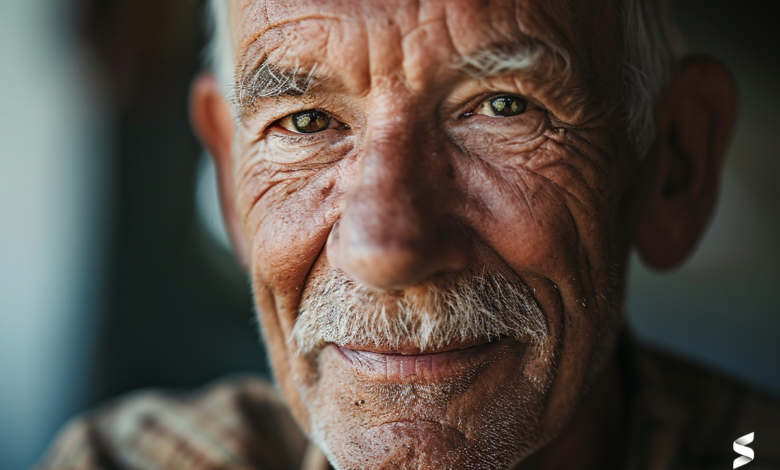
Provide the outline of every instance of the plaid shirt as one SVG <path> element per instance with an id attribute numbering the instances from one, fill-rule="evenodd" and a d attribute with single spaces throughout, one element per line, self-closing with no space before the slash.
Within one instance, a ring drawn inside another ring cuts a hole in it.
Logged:
<path id="1" fill-rule="evenodd" d="M 330 468 L 320 451 L 307 442 L 272 386 L 257 378 L 235 378 L 222 381 L 197 393 L 177 396 L 153 392 L 142 392 L 128 396 L 70 423 L 55 442 L 39 469 L 74 470 L 121 469 L 170 470 L 326 470 Z M 737 455 L 732 449 L 732 441 L 753 431 L 756 440 L 749 446 L 755 453 L 755 460 L 746 468 L 750 470 L 780 469 L 780 403 L 706 370 L 626 341 L 619 350 L 619 357 L 627 376 L 631 410 L 626 470 L 730 470 Z"/>

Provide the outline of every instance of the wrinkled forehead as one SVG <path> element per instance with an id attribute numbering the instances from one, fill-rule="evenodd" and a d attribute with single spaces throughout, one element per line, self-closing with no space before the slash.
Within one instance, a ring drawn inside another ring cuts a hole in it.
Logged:
<path id="1" fill-rule="evenodd" d="M 613 76 L 621 55 L 621 30 L 616 0 L 298 0 L 230 0 L 234 38 L 239 66 L 270 57 L 276 62 L 305 66 L 325 62 L 341 68 L 357 67 L 359 70 L 341 70 L 365 75 L 380 72 L 372 68 L 393 67 L 421 56 L 432 65 L 451 62 L 453 57 L 467 56 L 492 45 L 535 40 L 553 44 L 565 50 L 572 58 L 572 67 L 580 74 L 589 75 L 598 69 L 600 75 Z"/>

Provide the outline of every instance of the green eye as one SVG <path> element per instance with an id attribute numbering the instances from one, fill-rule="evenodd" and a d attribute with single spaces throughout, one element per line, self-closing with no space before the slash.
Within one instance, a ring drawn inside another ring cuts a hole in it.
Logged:
<path id="1" fill-rule="evenodd" d="M 474 113 L 494 117 L 510 117 L 519 115 L 525 112 L 529 103 L 521 97 L 509 95 L 502 96 L 491 98 L 482 102 Z"/>
<path id="2" fill-rule="evenodd" d="M 331 122 L 331 117 L 325 112 L 314 110 L 308 110 L 294 114 L 283 119 L 281 125 L 291 131 L 301 133 L 316 133 L 328 129 Z M 289 120 L 289 125 L 287 125 Z"/>

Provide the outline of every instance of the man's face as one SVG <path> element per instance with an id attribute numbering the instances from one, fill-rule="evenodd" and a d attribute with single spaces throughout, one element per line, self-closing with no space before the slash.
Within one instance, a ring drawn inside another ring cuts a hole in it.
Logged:
<path id="1" fill-rule="evenodd" d="M 237 49 L 240 116 L 233 148 L 236 211 L 248 250 L 253 290 L 275 375 L 297 420 L 339 468 L 505 468 L 555 437 L 567 423 L 611 347 L 619 327 L 626 251 L 625 192 L 635 159 L 626 145 L 620 94 L 621 37 L 614 1 L 577 2 L 449 0 L 413 2 L 339 0 L 266 2 L 246 0 L 231 5 Z"/>

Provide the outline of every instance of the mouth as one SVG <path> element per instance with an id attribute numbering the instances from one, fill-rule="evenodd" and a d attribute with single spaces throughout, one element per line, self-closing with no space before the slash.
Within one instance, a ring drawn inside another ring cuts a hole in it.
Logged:
<path id="1" fill-rule="evenodd" d="M 360 347 L 351 345 L 339 346 L 332 344 L 328 346 L 337 349 L 344 360 L 358 373 L 373 381 L 400 383 L 437 381 L 461 375 L 479 366 L 497 360 L 507 348 L 509 339 L 488 342 L 465 344 L 453 344 L 435 351 L 419 351 L 419 349 L 410 348 L 388 351 Z"/>

